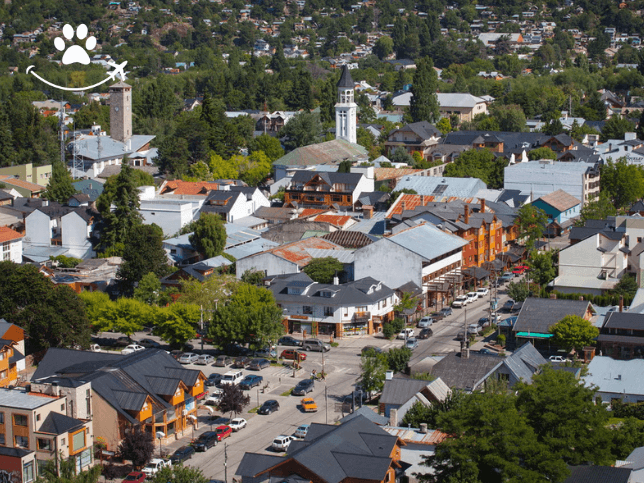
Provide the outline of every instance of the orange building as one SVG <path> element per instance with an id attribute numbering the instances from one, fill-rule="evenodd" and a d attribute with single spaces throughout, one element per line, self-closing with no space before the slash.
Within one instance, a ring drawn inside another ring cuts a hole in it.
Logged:
<path id="1" fill-rule="evenodd" d="M 359 188 L 366 178 L 360 173 L 347 173 L 319 172 L 300 170 L 293 175 L 290 184 L 285 191 L 285 196 L 284 200 L 285 206 L 297 206 L 313 208 L 328 207 L 335 205 L 353 207 L 362 191 L 373 191 L 373 184 L 369 190 Z"/>
<path id="2" fill-rule="evenodd" d="M 16 384 L 18 377 L 17 363 L 14 357 L 14 346 L 17 344 L 13 341 L 4 339 L 0 339 L 0 387 L 7 387 Z"/>

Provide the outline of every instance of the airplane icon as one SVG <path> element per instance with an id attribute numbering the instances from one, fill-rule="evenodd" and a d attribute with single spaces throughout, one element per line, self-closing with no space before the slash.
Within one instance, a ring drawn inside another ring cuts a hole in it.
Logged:
<path id="1" fill-rule="evenodd" d="M 116 80 L 116 75 L 120 75 L 121 81 L 125 81 L 126 77 L 124 70 L 125 67 L 127 63 L 127 60 L 122 63 L 117 65 L 116 63 L 109 61 L 107 63 L 109 66 L 114 67 L 115 70 L 108 73 L 108 78 L 109 76 L 112 80 Z"/>

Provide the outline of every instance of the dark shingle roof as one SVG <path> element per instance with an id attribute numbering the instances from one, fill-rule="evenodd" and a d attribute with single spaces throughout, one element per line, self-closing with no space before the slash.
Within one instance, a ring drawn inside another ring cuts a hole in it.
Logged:
<path id="1" fill-rule="evenodd" d="M 474 390 L 490 372 L 496 367 L 502 363 L 501 359 L 495 356 L 475 353 L 471 352 L 469 358 L 461 357 L 461 352 L 454 352 L 447 355 L 433 366 L 431 370 L 431 374 L 442 379 L 446 385 L 452 388 L 467 390 Z"/>
<path id="2" fill-rule="evenodd" d="M 428 385 L 430 383 L 424 380 L 410 379 L 395 378 L 385 382 L 382 394 L 379 400 L 381 404 L 401 405 L 407 402 L 412 397 Z"/>
<path id="3" fill-rule="evenodd" d="M 38 432 L 50 434 L 59 435 L 72 431 L 84 425 L 84 423 L 77 419 L 69 417 L 65 415 L 54 412 L 50 412 L 43 422 Z"/>
<path id="4" fill-rule="evenodd" d="M 618 312 L 614 311 L 609 313 L 605 318 L 602 328 L 605 329 L 613 328 L 618 329 L 625 329 L 644 330 L 644 314 L 624 312 Z"/>
<path id="5" fill-rule="evenodd" d="M 337 230 L 321 237 L 345 248 L 360 248 L 373 243 L 373 239 L 361 232 L 345 230 Z"/>
<path id="6" fill-rule="evenodd" d="M 557 323 L 567 315 L 577 315 L 583 318 L 589 305 L 587 301 L 541 298 L 528 298 L 524 302 L 513 330 L 515 332 L 531 332 L 548 334 L 549 328 Z"/>
<path id="7" fill-rule="evenodd" d="M 340 418 L 340 423 L 345 423 L 359 416 L 364 417 L 376 424 L 382 426 L 387 425 L 390 420 L 386 417 L 378 414 L 372 409 L 366 406 L 363 406 L 358 409 L 341 419 Z"/>
<path id="8" fill-rule="evenodd" d="M 571 474 L 563 483 L 628 483 L 632 470 L 628 468 L 601 466 L 592 466 L 583 466 L 569 467 Z"/>
<path id="9" fill-rule="evenodd" d="M 340 79 L 337 85 L 338 88 L 355 88 L 355 84 L 351 76 L 350 71 L 347 65 L 344 65 L 342 71 Z"/>
<path id="10" fill-rule="evenodd" d="M 360 173 L 346 173 L 330 172 L 318 171 L 298 170 L 295 171 L 291 181 L 292 185 L 299 183 L 306 183 L 313 179 L 316 176 L 320 176 L 321 179 L 331 186 L 336 183 L 349 185 L 350 186 L 356 186 L 360 180 L 364 176 Z"/>
<path id="11" fill-rule="evenodd" d="M 237 469 L 235 474 L 244 477 L 252 477 L 272 467 L 281 462 L 286 460 L 286 457 L 282 456 L 252 453 L 245 453 Z"/>
<path id="12" fill-rule="evenodd" d="M 8 447 L 0 446 L 0 456 L 4 456 L 22 458 L 32 453 L 33 451 L 26 450 L 19 448 L 12 448 Z"/>

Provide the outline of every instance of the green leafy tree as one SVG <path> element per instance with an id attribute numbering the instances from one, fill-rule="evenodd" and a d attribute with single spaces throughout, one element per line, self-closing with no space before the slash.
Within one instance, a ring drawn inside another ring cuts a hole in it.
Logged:
<path id="1" fill-rule="evenodd" d="M 623 140 L 626 132 L 635 132 L 635 127 L 633 123 L 627 119 L 622 117 L 619 115 L 614 115 L 605 123 L 600 134 L 600 141 L 605 142 L 611 139 Z"/>
<path id="2" fill-rule="evenodd" d="M 491 482 L 495 481 L 544 483 L 549 481 L 561 483 L 569 473 L 564 462 L 545 445 L 539 441 L 524 412 L 517 411 L 514 396 L 501 393 L 486 393 L 473 393 L 465 397 L 460 405 L 438 416 L 437 425 L 440 430 L 452 435 L 436 447 L 435 455 L 425 458 L 424 464 L 433 468 L 432 473 L 426 473 L 419 478 L 428 483 L 451 482 Z"/>
<path id="3" fill-rule="evenodd" d="M 630 206 L 637 200 L 644 196 L 644 170 L 640 166 L 628 164 L 623 157 L 616 162 L 609 161 L 600 168 L 602 193 L 611 200 L 613 205 L 618 209 Z"/>
<path id="4" fill-rule="evenodd" d="M 353 164 L 351 160 L 342 160 L 338 166 L 338 173 L 350 173 L 352 168 Z"/>
<path id="5" fill-rule="evenodd" d="M 414 309 L 418 306 L 418 302 L 412 293 L 408 292 L 403 292 L 398 304 L 394 306 L 394 311 L 399 313 L 403 313 L 405 311 Z"/>
<path id="6" fill-rule="evenodd" d="M 518 105 L 500 105 L 495 107 L 491 110 L 491 114 L 498 124 L 499 130 L 509 132 L 524 132 L 528 130 L 526 122 L 526 117 L 522 108 Z"/>
<path id="7" fill-rule="evenodd" d="M 237 179 L 239 175 L 237 167 L 229 161 L 224 160 L 220 155 L 211 152 L 208 164 L 209 170 L 213 179 Z"/>
<path id="8" fill-rule="evenodd" d="M 438 99 L 436 93 L 438 85 L 438 77 L 434 67 L 433 61 L 429 57 L 425 57 L 418 62 L 416 71 L 413 78 L 413 82 L 411 90 L 413 96 L 410 103 L 409 111 L 412 122 L 426 121 L 434 123 L 440 119 Z"/>
<path id="9" fill-rule="evenodd" d="M 159 336 L 173 347 L 181 347 L 189 340 L 195 338 L 197 329 L 200 323 L 201 313 L 200 307 L 192 304 L 175 303 L 167 307 L 157 309 L 155 334 Z"/>
<path id="10" fill-rule="evenodd" d="M 195 225 L 195 232 L 188 238 L 193 247 L 206 259 L 220 255 L 222 253 L 226 243 L 226 230 L 222 220 L 217 214 L 203 213 Z"/>
<path id="11" fill-rule="evenodd" d="M 343 263 L 332 257 L 325 257 L 323 258 L 313 258 L 302 270 L 313 280 L 319 283 L 323 283 L 325 284 L 332 283 L 335 276 L 340 274 L 344 269 Z"/>
<path id="12" fill-rule="evenodd" d="M 131 297 L 136 286 L 144 276 L 152 272 L 160 278 L 166 275 L 170 272 L 167 255 L 163 247 L 163 231 L 156 225 L 141 225 L 130 234 L 123 253 L 123 262 L 117 272 L 117 279 L 120 293 Z"/>
<path id="13" fill-rule="evenodd" d="M 625 460 L 633 450 L 644 445 L 644 430 L 643 432 L 641 421 L 633 417 L 626 417 L 619 428 L 612 431 L 612 443 L 611 452 L 614 457 L 619 460 Z"/>
<path id="14" fill-rule="evenodd" d="M 280 133 L 285 137 L 284 145 L 288 151 L 292 150 L 296 148 L 312 144 L 319 142 L 322 136 L 322 127 L 318 114 L 303 111 L 292 117 L 284 127 Z"/>
<path id="15" fill-rule="evenodd" d="M 264 272 L 260 271 L 256 271 L 249 269 L 242 274 L 241 281 L 245 283 L 248 283 L 252 285 L 261 286 L 264 278 Z"/>
<path id="16" fill-rule="evenodd" d="M 57 262 L 59 267 L 64 268 L 73 268 L 82 262 L 82 260 L 74 257 L 68 257 L 64 255 L 60 255 L 56 256 L 50 256 L 50 261 Z"/>
<path id="17" fill-rule="evenodd" d="M 76 190 L 72 184 L 73 180 L 70 173 L 61 161 L 52 162 L 52 174 L 45 193 L 43 195 L 44 198 L 64 204 L 66 204 L 71 196 L 75 194 Z"/>
<path id="18" fill-rule="evenodd" d="M 200 469 L 189 466 L 185 466 L 178 464 L 176 464 L 170 467 L 163 467 L 153 478 L 151 483 L 208 483 L 210 480 L 204 476 L 202 471 Z"/>
<path id="19" fill-rule="evenodd" d="M 391 339 L 401 332 L 405 325 L 404 319 L 398 318 L 394 318 L 392 321 L 383 325 L 383 336 L 386 338 Z"/>
<path id="20" fill-rule="evenodd" d="M 40 472 L 38 480 L 39 483 L 97 483 L 101 475 L 101 465 L 97 465 L 88 470 L 76 473 L 76 458 L 72 457 L 65 459 L 60 452 L 53 460 L 48 461 Z"/>
<path id="21" fill-rule="evenodd" d="M 195 279 L 181 280 L 180 299 L 181 303 L 188 304 L 194 304 L 198 306 L 203 307 L 206 320 L 210 319 L 213 312 L 220 306 L 226 303 L 237 282 L 234 275 L 222 275 L 210 277 L 204 282 Z"/>
<path id="22" fill-rule="evenodd" d="M 413 166 L 415 162 L 414 158 L 410 155 L 404 147 L 400 146 L 394 150 L 391 154 L 391 158 L 390 158 L 393 163 L 404 163 Z"/>
<path id="23" fill-rule="evenodd" d="M 532 252 L 529 260 L 530 272 L 530 279 L 541 286 L 546 285 L 556 277 L 557 273 L 555 262 L 555 252 L 551 251 L 544 252 Z"/>
<path id="24" fill-rule="evenodd" d="M 134 291 L 134 298 L 149 305 L 157 305 L 161 294 L 162 288 L 159 278 L 152 271 L 143 277 Z"/>
<path id="25" fill-rule="evenodd" d="M 632 299 L 639 288 L 636 280 L 634 276 L 630 274 L 624 274 L 618 283 L 613 289 L 612 292 L 617 295 L 622 296 L 625 298 Z"/>
<path id="26" fill-rule="evenodd" d="M 268 156 L 271 161 L 275 161 L 280 158 L 285 154 L 280 142 L 277 138 L 264 134 L 256 137 L 249 143 L 249 150 L 251 154 L 260 150 Z"/>
<path id="27" fill-rule="evenodd" d="M 390 349 L 387 353 L 387 357 L 389 366 L 389 369 L 395 372 L 402 372 L 406 371 L 407 367 L 412 355 L 412 350 L 404 346 L 399 348 L 394 348 Z"/>
<path id="28" fill-rule="evenodd" d="M 529 204 L 523 206 L 519 209 L 515 223 L 516 223 L 519 229 L 519 237 L 526 238 L 526 245 L 528 249 L 532 249 L 536 241 L 542 237 L 548 220 L 546 213 L 542 210 L 531 205 Z"/>
<path id="29" fill-rule="evenodd" d="M 594 403 L 595 388 L 587 387 L 569 372 L 555 370 L 546 366 L 541 373 L 533 375 L 532 384 L 520 383 L 515 387 L 518 393 L 516 404 L 519 411 L 526 416 L 539 441 L 549 448 L 549 454 L 560 461 L 573 465 L 584 464 L 588 462 L 598 465 L 607 465 L 615 462 L 610 453 L 610 435 L 606 426 L 608 419 L 608 412 L 603 405 Z"/>
<path id="30" fill-rule="evenodd" d="M 372 351 L 366 353 L 361 356 L 361 370 L 360 383 L 371 398 L 372 393 L 382 391 L 384 385 L 386 372 L 389 367 L 389 363 L 387 354 L 381 353 L 376 353 Z"/>
<path id="31" fill-rule="evenodd" d="M 209 335 L 222 347 L 229 343 L 238 342 L 244 343 L 250 342 L 262 347 L 270 341 L 275 341 L 285 331 L 282 322 L 282 310 L 278 307 L 272 294 L 268 289 L 244 283 L 239 283 L 233 288 L 233 292 L 225 306 L 220 304 L 214 313 L 212 322 L 209 326 Z"/>
<path id="32" fill-rule="evenodd" d="M 574 350 L 579 351 L 584 347 L 594 345 L 594 340 L 599 334 L 599 329 L 590 322 L 577 315 L 567 315 L 556 324 L 549 329 L 549 333 L 553 334 L 552 343 L 567 350 Z"/>
<path id="33" fill-rule="evenodd" d="M 381 36 L 376 42 L 373 48 L 373 52 L 381 61 L 393 53 L 394 44 L 392 39 L 387 36 Z"/>
<path id="34" fill-rule="evenodd" d="M 440 131 L 443 136 L 452 131 L 452 126 L 449 119 L 444 117 L 443 116 L 436 124 L 436 128 Z"/>
<path id="35" fill-rule="evenodd" d="M 528 158 L 531 160 L 537 160 L 544 159 L 557 160 L 557 154 L 553 150 L 548 147 L 540 147 L 533 150 L 528 153 Z"/>
<path id="36" fill-rule="evenodd" d="M 503 188 L 504 170 L 508 162 L 501 159 L 496 159 L 493 153 L 484 149 L 480 150 L 474 149 L 462 152 L 455 161 L 447 165 L 444 172 L 444 176 L 457 177 L 468 177 L 479 178 L 491 188 Z"/>
<path id="37" fill-rule="evenodd" d="M 439 416 L 460 406 L 466 397 L 465 393 L 458 391 L 453 391 L 442 401 L 434 401 L 430 406 L 426 406 L 419 401 L 412 406 L 403 419 L 403 426 L 410 426 L 413 428 L 420 428 L 420 423 L 426 423 L 430 427 L 437 427 L 437 421 Z"/>
<path id="38" fill-rule="evenodd" d="M 587 220 L 603 220 L 610 216 L 616 216 L 617 211 L 611 201 L 604 196 L 600 194 L 600 197 L 587 203 L 581 208 L 579 220 L 576 222 L 576 226 L 584 226 Z"/>
<path id="39" fill-rule="evenodd" d="M 262 151 L 255 151 L 249 156 L 245 157 L 241 157 L 238 164 L 239 178 L 250 186 L 255 187 L 267 177 L 271 171 L 272 167 L 271 159 Z"/>
<path id="40" fill-rule="evenodd" d="M 529 290 L 526 284 L 520 283 L 510 282 L 507 288 L 507 293 L 510 298 L 517 302 L 522 302 L 527 298 L 529 294 Z"/>

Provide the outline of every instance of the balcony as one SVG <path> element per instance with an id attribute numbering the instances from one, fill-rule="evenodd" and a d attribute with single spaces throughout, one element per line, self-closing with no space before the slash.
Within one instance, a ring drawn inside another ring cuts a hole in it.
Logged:
<path id="1" fill-rule="evenodd" d="M 371 317 L 371 316 L 370 312 L 356 312 L 353 317 L 353 323 L 368 323 Z"/>

